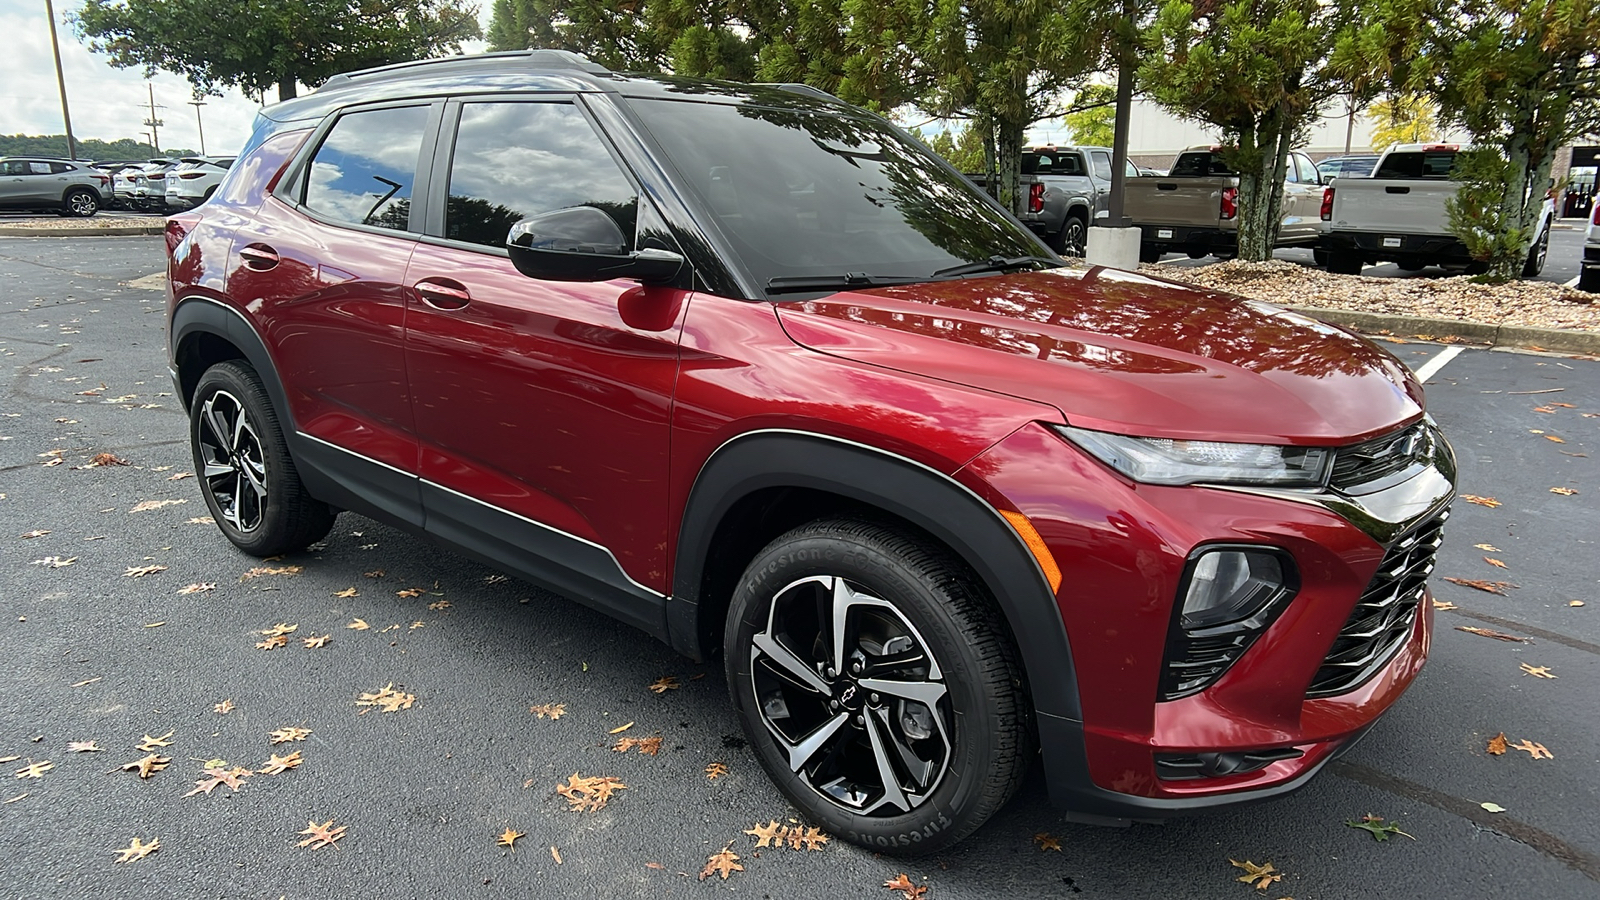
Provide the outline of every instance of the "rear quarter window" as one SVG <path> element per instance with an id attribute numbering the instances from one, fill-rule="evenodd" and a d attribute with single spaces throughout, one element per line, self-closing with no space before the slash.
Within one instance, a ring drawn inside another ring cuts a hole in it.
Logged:
<path id="1" fill-rule="evenodd" d="M 1373 177 L 1379 179 L 1448 179 L 1452 172 L 1456 155 L 1454 151 L 1393 152 L 1383 160 Z"/>

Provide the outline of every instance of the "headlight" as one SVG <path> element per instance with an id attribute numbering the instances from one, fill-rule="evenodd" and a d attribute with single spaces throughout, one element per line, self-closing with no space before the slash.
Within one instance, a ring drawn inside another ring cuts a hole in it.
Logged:
<path id="1" fill-rule="evenodd" d="M 1172 485 L 1203 483 L 1267 485 L 1294 487 L 1316 487 L 1324 485 L 1333 455 L 1330 449 L 1205 441 L 1195 441 L 1138 437 L 1059 426 L 1051 426 L 1071 442 L 1128 477 L 1144 483 Z"/>

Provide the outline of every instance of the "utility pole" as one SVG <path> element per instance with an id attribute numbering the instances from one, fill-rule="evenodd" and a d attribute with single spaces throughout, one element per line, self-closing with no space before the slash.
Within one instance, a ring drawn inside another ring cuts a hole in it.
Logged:
<path id="1" fill-rule="evenodd" d="M 161 156 L 158 128 L 164 124 L 163 120 L 157 118 L 156 111 L 158 105 L 154 103 L 153 92 L 153 84 L 147 81 L 147 87 L 149 91 L 149 103 L 150 117 L 141 124 L 150 127 L 151 142 L 156 156 Z M 165 108 L 163 105 L 158 108 Z"/>
<path id="2" fill-rule="evenodd" d="M 52 0 L 45 0 L 50 33 L 67 142 L 69 159 L 76 160 L 76 147 L 70 119 L 69 107 L 57 37 L 56 24 L 54 18 Z"/>
<path id="3" fill-rule="evenodd" d="M 206 101 L 195 99 L 187 102 L 196 108 L 197 126 L 199 132 L 200 150 L 202 156 L 206 155 L 203 127 L 200 107 L 206 105 Z"/>

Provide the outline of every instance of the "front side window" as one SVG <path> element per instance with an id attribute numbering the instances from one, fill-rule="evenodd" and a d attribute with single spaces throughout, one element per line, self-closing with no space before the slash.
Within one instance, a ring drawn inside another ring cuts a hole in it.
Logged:
<path id="1" fill-rule="evenodd" d="M 1103 151 L 1092 151 L 1090 155 L 1095 175 L 1099 179 L 1108 181 L 1112 179 L 1112 163 L 1110 155 Z"/>
<path id="2" fill-rule="evenodd" d="M 984 261 L 994 256 L 1025 257 L 1043 253 L 1028 231 L 980 196 L 972 184 L 877 119 L 834 108 L 823 109 L 776 94 L 759 102 L 721 103 L 639 99 L 632 104 L 702 207 L 711 216 L 758 284 L 770 285 L 772 279 L 839 276 L 847 272 L 927 280 L 948 267 Z"/>
<path id="3" fill-rule="evenodd" d="M 418 158 L 428 120 L 428 106 L 417 106 L 352 112 L 340 117 L 312 158 L 305 186 L 304 205 L 311 210 L 336 221 L 407 231 Z"/>
<path id="4" fill-rule="evenodd" d="M 596 207 L 615 220 L 632 251 L 638 210 L 637 194 L 586 118 L 570 103 L 504 102 L 469 102 L 462 105 L 450 171 L 444 235 L 448 239 L 503 248 L 512 224 L 536 214 L 581 206 Z"/>

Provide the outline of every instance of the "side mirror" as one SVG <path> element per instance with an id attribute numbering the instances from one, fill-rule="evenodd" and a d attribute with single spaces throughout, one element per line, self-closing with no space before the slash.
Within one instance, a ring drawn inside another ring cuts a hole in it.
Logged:
<path id="1" fill-rule="evenodd" d="M 613 218 L 595 207 L 579 206 L 542 213 L 515 223 L 508 234 L 507 249 L 513 263 L 524 276 L 544 280 L 590 282 L 622 278 L 636 279 L 644 283 L 666 283 L 676 277 L 684 262 L 683 257 L 675 252 L 651 248 L 630 252 L 626 250 L 627 239 Z"/>

